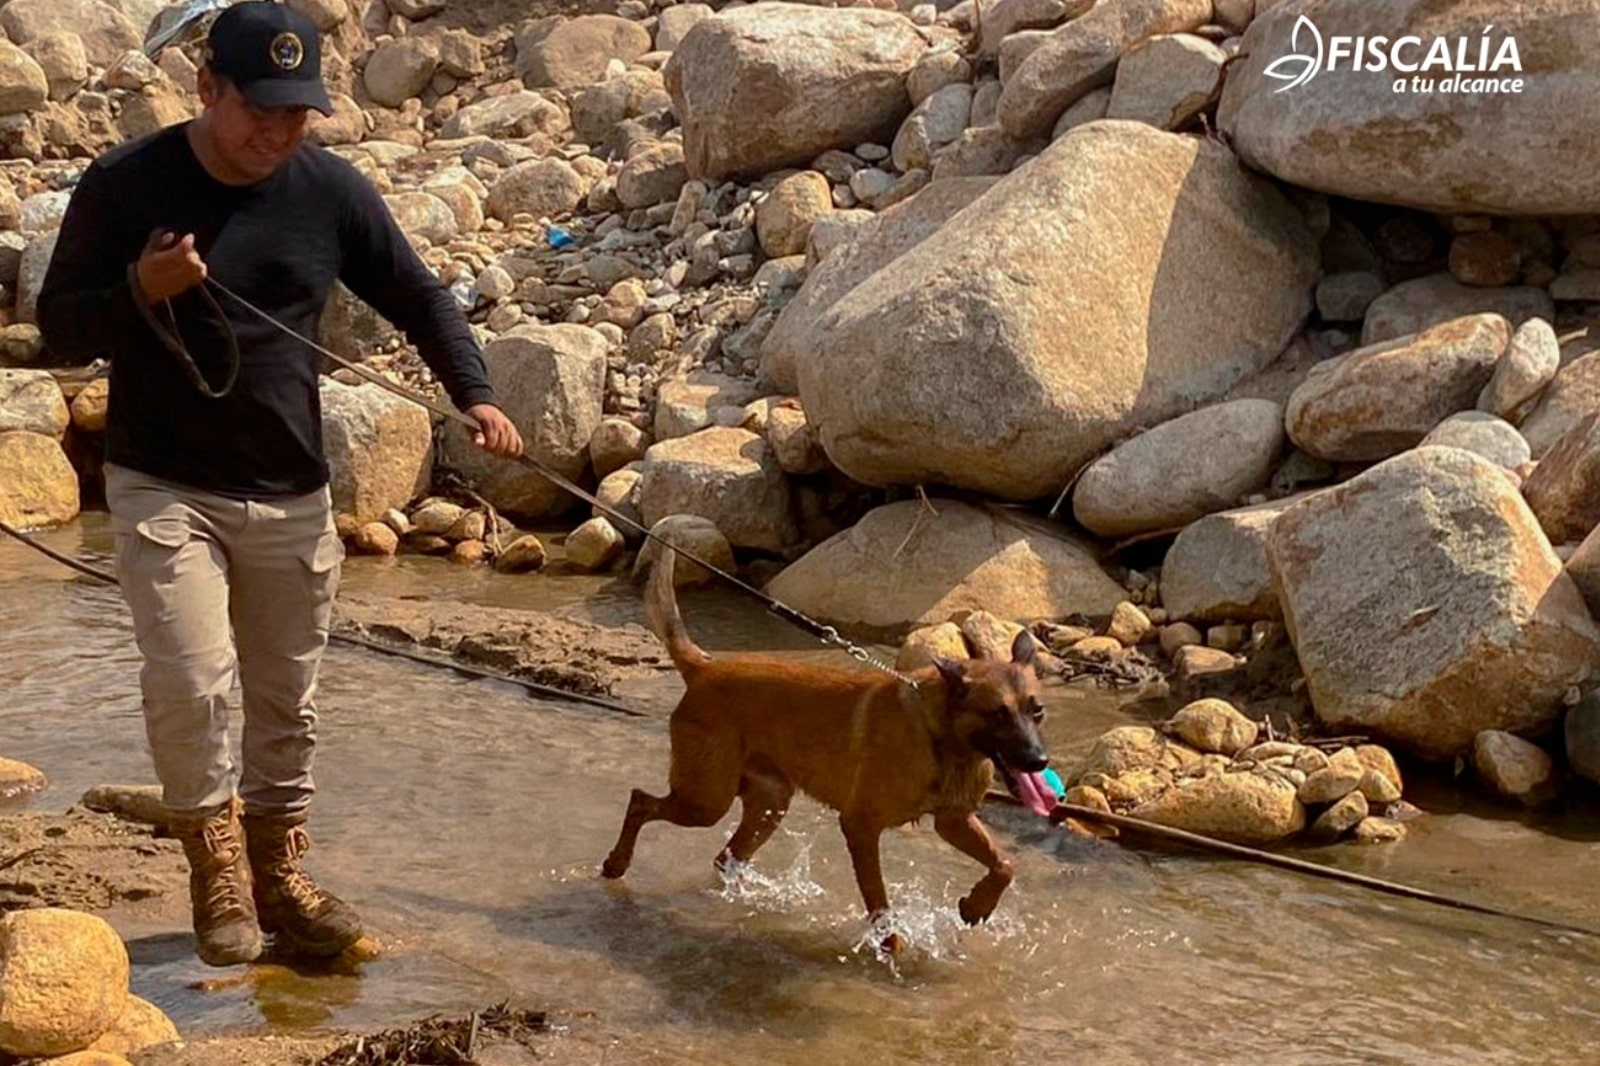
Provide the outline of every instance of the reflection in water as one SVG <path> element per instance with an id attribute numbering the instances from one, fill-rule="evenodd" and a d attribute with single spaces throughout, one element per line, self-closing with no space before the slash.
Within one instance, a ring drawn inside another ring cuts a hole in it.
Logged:
<path id="1" fill-rule="evenodd" d="M 626 883 L 603 883 L 595 876 L 633 785 L 662 783 L 667 748 L 662 722 L 531 700 L 522 691 L 338 648 L 324 676 L 312 867 L 363 912 L 388 951 L 356 977 L 265 965 L 232 975 L 200 965 L 177 918 L 149 929 L 127 920 L 136 991 L 166 1009 L 189 1035 L 215 1030 L 391 1026 L 513 998 L 587 1023 L 619 1042 L 630 1061 L 912 1062 L 1119 1063 L 1506 1063 L 1588 1060 L 1600 1047 L 1600 947 L 1510 922 L 1454 913 L 1234 862 L 1080 841 L 1008 807 L 985 813 L 1018 866 L 1018 879 L 990 926 L 967 930 L 954 918 L 954 903 L 979 872 L 922 824 L 885 834 L 884 871 L 914 947 L 891 967 L 861 945 L 866 928 L 835 819 L 803 800 L 752 868 L 724 881 L 710 863 L 735 818 L 711 830 L 645 831 Z M 137 705 L 137 657 L 115 592 L 64 577 L 56 566 L 13 545 L 0 545 L 0 691 L 0 753 L 42 766 L 55 782 L 36 807 L 60 810 L 94 783 L 150 779 Z M 1318 851 L 1318 860 L 1502 905 L 1600 925 L 1592 889 L 1600 864 L 1583 822 L 1569 818 L 1546 834 L 1444 794 L 1401 847 Z M 636 590 L 608 579 L 496 579 L 431 560 L 351 561 L 351 590 L 559 606 L 635 620 Z M 686 606 L 707 645 L 814 648 L 745 603 L 701 593 Z M 1048 732 L 1059 765 L 1127 713 L 1102 695 L 1055 690 Z M 105 533 L 91 518 L 49 541 L 77 555 L 107 550 Z M 670 706 L 675 681 L 654 686 L 652 706 Z"/>

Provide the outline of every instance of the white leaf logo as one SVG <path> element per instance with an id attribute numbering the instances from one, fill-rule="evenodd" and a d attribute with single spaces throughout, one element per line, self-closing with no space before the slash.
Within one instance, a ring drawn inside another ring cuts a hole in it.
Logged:
<path id="1" fill-rule="evenodd" d="M 1295 51 L 1272 62 L 1262 71 L 1265 75 L 1288 83 L 1274 91 L 1282 92 L 1306 83 L 1318 73 L 1323 62 L 1324 48 L 1320 30 L 1303 14 L 1298 17 L 1291 34 L 1291 46 Z M 1299 43 L 1302 29 L 1307 30 L 1314 46 L 1314 54 L 1301 53 Z"/>

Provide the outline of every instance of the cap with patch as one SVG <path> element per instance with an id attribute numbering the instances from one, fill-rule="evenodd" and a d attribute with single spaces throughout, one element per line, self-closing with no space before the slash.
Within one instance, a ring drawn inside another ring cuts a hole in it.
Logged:
<path id="1" fill-rule="evenodd" d="M 209 64 L 214 71 L 230 79 L 253 105 L 266 108 L 309 107 L 328 115 L 334 110 L 321 77 L 320 36 L 313 22 L 286 5 L 268 0 L 247 0 L 225 9 L 216 19 L 209 32 Z"/>

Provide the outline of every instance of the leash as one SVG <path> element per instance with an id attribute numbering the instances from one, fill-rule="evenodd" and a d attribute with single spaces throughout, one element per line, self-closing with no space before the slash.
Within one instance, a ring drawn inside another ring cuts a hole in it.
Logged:
<path id="1" fill-rule="evenodd" d="M 702 567 L 730 585 L 761 602 L 767 610 L 818 639 L 823 645 L 839 648 L 859 663 L 883 672 L 912 687 L 918 683 L 863 647 L 843 638 L 835 627 L 823 624 L 682 547 L 677 545 L 609 506 L 565 476 L 524 451 L 512 459 L 603 513 L 607 518 L 630 529 Z M 355 362 L 342 358 L 322 345 L 302 335 L 213 278 L 207 277 L 203 283 L 280 331 L 297 340 L 343 368 L 440 417 L 478 432 L 478 423 L 463 413 L 435 402 Z M 168 347 L 180 352 L 184 363 L 193 368 L 193 360 L 184 349 L 181 339 L 151 317 L 150 323 Z M 217 306 L 222 322 L 228 321 Z"/>
<path id="2" fill-rule="evenodd" d="M 1050 816 L 1051 823 L 1059 825 L 1068 818 L 1097 823 L 1161 839 L 1200 850 L 1342 883 L 1381 893 L 1453 909 L 1524 922 L 1555 931 L 1600 939 L 1600 931 L 1593 929 L 1451 897 L 1399 883 L 1232 843 L 1184 830 L 1076 804 L 1057 803 Z M 984 798 L 1020 808 L 1023 803 L 1008 793 L 991 790 Z"/>

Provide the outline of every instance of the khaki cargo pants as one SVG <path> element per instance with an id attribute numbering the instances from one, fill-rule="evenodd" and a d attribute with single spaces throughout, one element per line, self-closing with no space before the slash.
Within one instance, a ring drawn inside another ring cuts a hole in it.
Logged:
<path id="1" fill-rule="evenodd" d="M 313 697 L 319 664 L 326 645 L 343 550 L 333 523 L 329 490 L 263 502 L 228 499 L 107 463 L 106 486 L 116 544 L 116 567 L 144 661 L 141 683 L 147 735 L 166 804 L 176 811 L 216 808 L 238 794 L 250 811 L 269 813 L 300 811 L 311 802 L 316 719 Z M 242 773 L 236 771 L 229 744 L 227 696 L 236 675 L 243 691 Z"/>

